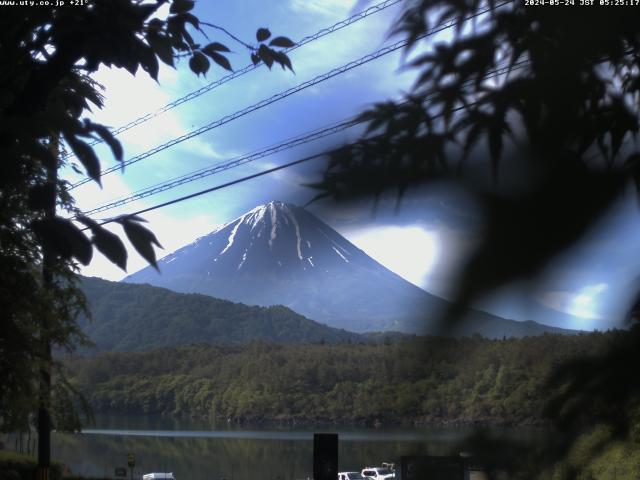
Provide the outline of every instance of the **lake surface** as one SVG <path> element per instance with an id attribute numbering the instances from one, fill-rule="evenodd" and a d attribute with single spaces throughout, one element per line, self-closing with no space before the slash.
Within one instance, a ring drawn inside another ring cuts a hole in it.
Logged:
<path id="1" fill-rule="evenodd" d="M 67 465 L 73 473 L 91 476 L 113 478 L 115 467 L 127 467 L 127 453 L 136 454 L 136 466 L 133 472 L 135 479 L 148 472 L 174 472 L 177 480 L 262 479 L 296 480 L 312 477 L 313 432 L 339 433 L 339 470 L 359 470 L 368 465 L 378 465 L 384 461 L 397 461 L 400 456 L 416 454 L 443 455 L 456 454 L 464 448 L 464 441 L 473 432 L 469 429 L 425 429 L 324 427 L 320 428 L 258 427 L 218 424 L 202 421 L 144 417 L 98 417 L 95 425 L 87 428 L 80 434 L 66 434 L 54 433 L 52 440 L 53 458 Z M 499 436 L 513 436 L 521 441 L 539 442 L 541 432 L 533 430 L 519 429 L 496 431 Z"/>

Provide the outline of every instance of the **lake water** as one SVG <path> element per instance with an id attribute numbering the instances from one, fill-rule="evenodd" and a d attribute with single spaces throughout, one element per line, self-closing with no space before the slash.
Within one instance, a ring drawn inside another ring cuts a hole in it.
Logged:
<path id="1" fill-rule="evenodd" d="M 254 427 L 212 424 L 204 421 L 178 420 L 159 418 L 103 417 L 96 419 L 96 425 L 86 429 L 80 434 L 66 434 L 54 433 L 52 438 L 53 458 L 67 465 L 73 473 L 97 477 L 113 477 L 115 467 L 127 467 L 127 454 L 134 453 L 136 457 L 135 479 L 148 472 L 174 472 L 177 480 L 262 479 L 290 480 L 312 477 L 313 432 L 339 433 L 339 470 L 360 470 L 363 466 L 378 465 L 384 461 L 396 461 L 400 456 L 416 454 L 443 455 L 455 454 L 463 447 L 464 441 L 472 432 L 468 429 L 338 428 L 300 428 Z M 525 437 L 534 442 L 540 436 L 535 431 L 528 433 L 520 429 L 500 431 L 499 435 L 514 435 L 521 440 Z"/>

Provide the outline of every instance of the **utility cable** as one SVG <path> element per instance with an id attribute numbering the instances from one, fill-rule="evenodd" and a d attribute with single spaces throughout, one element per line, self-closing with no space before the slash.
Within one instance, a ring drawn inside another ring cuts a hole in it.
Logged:
<path id="1" fill-rule="evenodd" d="M 333 152 L 331 151 L 326 151 L 306 157 L 275 167 L 250 175 L 203 190 L 143 209 L 137 211 L 124 216 L 134 216 L 142 214 L 187 200 L 196 197 L 231 186 L 290 167 L 319 158 Z M 116 217 L 98 222 L 102 225 L 116 221 Z M 81 230 L 88 230 L 90 227 L 86 227 Z"/>
<path id="2" fill-rule="evenodd" d="M 190 139 L 251 113 L 308 88 L 316 85 L 407 46 L 410 41 L 405 39 L 380 49 L 372 53 L 297 85 L 235 112 L 153 148 L 107 169 L 101 172 L 101 175 L 105 175 L 140 161 L 177 144 Z M 452 19 L 442 23 L 425 32 L 413 41 L 419 40 L 443 31 L 472 18 L 483 15 L 502 6 L 514 2 L 510 0 L 497 6 L 488 8 L 459 21 Z M 92 180 L 88 177 L 70 186 L 69 191 Z"/>
<path id="3" fill-rule="evenodd" d="M 202 190 L 142 209 L 114 218 L 109 218 L 99 221 L 100 225 L 112 223 L 122 217 L 139 215 L 175 204 L 238 184 L 281 170 L 295 166 L 309 161 L 327 156 L 337 152 L 345 146 L 341 146 L 336 148 L 331 149 L 299 159 L 234 180 Z M 451 114 L 468 108 L 479 103 L 476 101 L 452 109 Z M 513 67 L 505 67 L 511 71 L 518 70 L 526 65 L 520 65 Z M 443 116 L 443 112 L 430 117 L 432 121 Z M 382 133 L 369 138 L 369 140 L 378 138 L 382 138 L 386 135 Z M 86 227 L 81 230 L 88 230 L 90 227 Z M 357 144 L 357 142 L 350 144 L 353 145 Z"/>
<path id="4" fill-rule="evenodd" d="M 281 170 L 307 162 L 316 159 L 321 158 L 336 152 L 345 147 L 343 146 L 332 149 L 315 154 L 268 169 L 234 180 L 171 200 L 124 215 L 122 216 L 135 216 L 139 215 L 184 201 L 235 185 Z M 114 218 L 110 218 L 99 221 L 100 226 L 117 221 L 118 217 Z M 459 107 L 452 110 L 454 112 L 467 108 L 472 104 Z M 381 134 L 371 138 L 382 137 L 385 135 Z M 432 117 L 432 119 L 441 116 L 441 114 Z M 86 227 L 81 230 L 88 230 L 90 227 Z"/>
<path id="5" fill-rule="evenodd" d="M 140 190 L 126 197 L 114 200 L 86 211 L 83 215 L 90 215 L 110 210 L 118 207 L 201 179 L 254 161 L 340 132 L 367 121 L 359 115 L 333 124 L 327 127 L 309 132 L 280 143 L 231 160 L 200 169 L 164 182 L 159 183 Z M 484 81 L 522 68 L 530 62 L 524 61 L 511 66 L 499 68 L 490 72 L 484 77 Z M 423 98 L 426 102 L 433 94 Z"/>
<path id="6" fill-rule="evenodd" d="M 254 70 L 260 67 L 264 63 L 260 62 L 256 64 L 251 63 L 240 69 L 232 72 L 159 108 L 153 112 L 148 113 L 137 118 L 124 125 L 111 130 L 111 134 L 116 136 L 136 126 L 146 122 L 184 103 L 194 99 L 230 81 Z M 385 0 L 328 27 L 322 29 L 313 34 L 303 38 L 293 46 L 282 51 L 287 53 L 364 19 L 371 15 L 382 11 L 389 7 L 399 4 L 403 0 Z M 103 141 L 95 139 L 88 145 L 95 146 Z M 74 155 L 73 152 L 68 152 L 61 158 L 65 159 Z"/>
<path id="7" fill-rule="evenodd" d="M 351 119 L 314 132 L 297 137 L 289 141 L 278 144 L 244 156 L 203 169 L 154 186 L 135 193 L 129 196 L 86 211 L 83 215 L 90 215 L 106 211 L 132 202 L 206 177 L 218 173 L 235 168 L 262 158 L 326 137 L 345 130 L 357 124 L 362 122 L 362 120 Z"/>

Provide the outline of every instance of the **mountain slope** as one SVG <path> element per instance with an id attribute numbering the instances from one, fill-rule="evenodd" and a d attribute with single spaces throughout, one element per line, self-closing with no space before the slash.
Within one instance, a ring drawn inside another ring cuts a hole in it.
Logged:
<path id="1" fill-rule="evenodd" d="M 331 328 L 305 318 L 285 307 L 251 307 L 197 294 L 183 294 L 148 285 L 134 285 L 108 281 L 96 278 L 82 278 L 82 288 L 87 298 L 93 317 L 92 321 L 80 320 L 83 330 L 101 350 L 116 351 L 141 351 L 155 348 L 205 343 L 212 344 L 244 343 L 254 340 L 285 343 L 361 341 L 361 337 L 353 333 Z"/>
<path id="2" fill-rule="evenodd" d="M 165 257 L 159 263 L 161 274 L 148 267 L 125 278 L 124 283 L 147 283 L 181 292 L 197 292 L 248 304 L 263 305 L 283 304 L 305 316 L 332 326 L 358 332 L 371 331 L 398 331 L 416 333 L 429 333 L 429 325 L 448 304 L 446 300 L 423 291 L 384 267 L 305 209 L 281 202 L 272 202 L 257 207 L 222 227 Z M 518 331 L 520 335 L 543 333 L 547 328 L 538 324 L 526 326 L 482 312 L 468 311 L 470 325 L 455 333 L 464 334 L 477 332 L 492 337 L 508 335 L 510 331 Z"/>

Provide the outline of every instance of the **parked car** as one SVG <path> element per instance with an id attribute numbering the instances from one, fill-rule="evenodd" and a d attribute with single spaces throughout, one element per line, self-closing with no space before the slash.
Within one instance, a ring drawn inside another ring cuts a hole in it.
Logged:
<path id="1" fill-rule="evenodd" d="M 364 478 L 360 472 L 339 472 L 338 475 L 338 480 L 363 480 Z"/>
<path id="2" fill-rule="evenodd" d="M 375 480 L 379 480 L 394 479 L 396 474 L 390 470 L 386 468 L 380 467 L 367 467 L 362 470 L 361 475 L 365 477 L 370 477 Z"/>
<path id="3" fill-rule="evenodd" d="M 174 473 L 150 473 L 148 474 L 144 474 L 142 478 L 142 480 L 176 480 L 173 474 Z"/>

